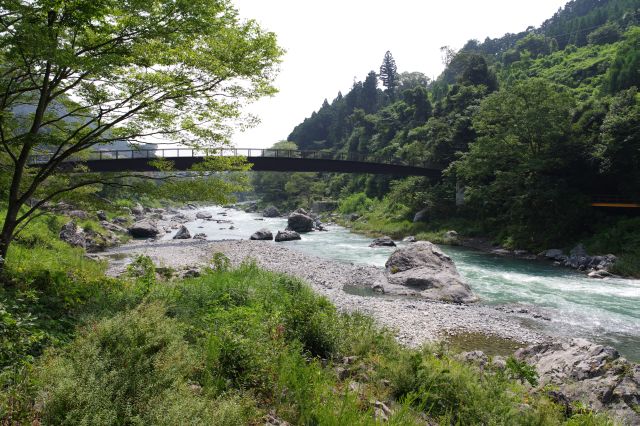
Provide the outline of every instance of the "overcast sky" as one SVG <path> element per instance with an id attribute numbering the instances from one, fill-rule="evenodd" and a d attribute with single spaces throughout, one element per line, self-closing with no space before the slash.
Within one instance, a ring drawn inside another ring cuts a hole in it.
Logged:
<path id="1" fill-rule="evenodd" d="M 399 72 L 419 71 L 432 78 L 438 77 L 443 68 L 439 47 L 446 45 L 458 50 L 470 39 L 484 40 L 488 36 L 493 38 L 525 30 L 529 26 L 538 26 L 564 5 L 567 0 L 443 0 L 395 0 L 391 1 L 365 0 L 232 0 L 243 18 L 256 19 L 262 27 L 277 34 L 279 45 L 287 51 L 281 65 L 281 71 L 275 83 L 280 92 L 273 97 L 264 99 L 248 107 L 247 111 L 257 115 L 263 121 L 257 127 L 235 135 L 234 142 L 237 147 L 267 147 L 278 141 L 286 138 L 296 125 L 320 107 L 326 97 L 330 102 L 340 90 L 345 95 L 355 80 L 363 80 L 371 69 L 378 72 L 385 52 L 390 49 L 395 59 Z"/>

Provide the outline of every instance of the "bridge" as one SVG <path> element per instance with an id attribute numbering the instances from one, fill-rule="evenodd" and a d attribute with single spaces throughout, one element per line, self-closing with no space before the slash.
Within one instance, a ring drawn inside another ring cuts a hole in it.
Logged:
<path id="1" fill-rule="evenodd" d="M 384 174 L 398 176 L 424 176 L 434 180 L 440 180 L 443 167 L 437 164 L 403 161 L 389 157 L 369 156 L 356 153 L 332 153 L 323 151 L 248 148 L 199 149 L 170 148 L 166 149 L 155 149 L 92 151 L 82 157 L 73 158 L 63 163 L 70 166 L 81 164 L 85 166 L 92 172 L 118 172 L 129 171 L 146 172 L 159 171 L 152 164 L 153 160 L 162 159 L 171 161 L 175 170 L 185 171 L 209 157 L 221 156 L 228 157 L 245 157 L 252 165 L 252 171 L 305 172 L 328 172 Z M 45 164 L 51 159 L 51 154 L 35 155 L 30 163 L 33 166 Z"/>

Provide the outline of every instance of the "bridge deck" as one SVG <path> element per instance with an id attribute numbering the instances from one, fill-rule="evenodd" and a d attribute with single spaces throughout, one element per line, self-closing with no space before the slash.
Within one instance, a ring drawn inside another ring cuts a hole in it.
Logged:
<path id="1" fill-rule="evenodd" d="M 93 151 L 83 158 L 72 159 L 66 163 L 86 165 L 92 172 L 111 172 L 132 171 L 149 172 L 158 170 L 149 163 L 155 159 L 165 159 L 172 162 L 176 170 L 188 170 L 194 165 L 202 161 L 208 156 L 245 157 L 249 163 L 253 164 L 252 170 L 258 171 L 362 173 L 385 174 L 400 176 L 424 176 L 434 179 L 439 179 L 443 168 L 439 165 L 426 163 L 411 163 L 391 158 L 382 158 L 353 153 L 333 153 L 321 151 L 313 151 L 243 148 L 230 148 L 213 150 L 175 149 Z M 34 156 L 32 165 L 47 163 L 52 158 L 48 155 Z"/>

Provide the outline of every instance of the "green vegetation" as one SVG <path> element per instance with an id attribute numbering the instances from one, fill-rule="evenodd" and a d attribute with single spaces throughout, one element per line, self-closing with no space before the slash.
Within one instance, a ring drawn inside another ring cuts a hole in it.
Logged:
<path id="1" fill-rule="evenodd" d="M 0 419 L 5 423 L 79 424 L 166 423 L 253 424 L 268 414 L 295 424 L 377 424 L 384 415 L 392 425 L 423 424 L 426 418 L 441 424 L 571 424 L 585 417 L 597 419 L 593 424 L 606 424 L 606 419 L 587 414 L 564 419 L 561 409 L 542 396 L 531 393 L 515 380 L 532 377 L 523 367 L 499 370 L 463 363 L 444 347 L 434 346 L 417 350 L 401 347 L 387 331 L 379 329 L 368 316 L 339 314 L 333 305 L 297 279 L 264 271 L 249 262 L 233 270 L 220 252 L 213 256 L 210 267 L 200 277 L 182 280 L 160 277 L 148 258 L 138 257 L 121 279 L 105 278 L 104 265 L 85 259 L 82 252 L 56 240 L 57 221 L 39 218 L 26 230 L 25 236 L 39 235 L 41 240 L 28 242 L 39 256 L 31 256 L 22 239 L 12 245 L 4 272 L 5 285 L 0 296 Z"/>
<path id="2" fill-rule="evenodd" d="M 375 175 L 308 174 L 303 177 L 284 174 L 254 181 L 257 192 L 262 195 L 268 181 L 299 188 L 297 195 L 283 190 L 269 201 L 289 208 L 324 198 L 342 200 L 342 213 L 357 213 L 363 217 L 351 225 L 354 230 L 387 234 L 394 237 L 419 234 L 439 241 L 443 231 L 451 228 L 466 236 L 484 236 L 501 245 L 536 252 L 553 247 L 572 248 L 577 242 L 597 239 L 605 224 L 616 226 L 609 212 L 592 209 L 591 202 L 601 196 L 637 202 L 640 191 L 640 123 L 639 66 L 640 3 L 636 0 L 574 0 L 538 28 L 482 42 L 471 40 L 459 52 L 443 46 L 444 72 L 433 82 L 418 73 L 395 73 L 399 83 L 392 88 L 385 86 L 386 66 L 380 76 L 385 90 L 379 89 L 373 71 L 344 95 L 340 94 L 294 128 L 285 143 L 335 154 L 356 153 L 384 162 L 391 160 L 415 164 L 440 164 L 445 170 L 442 181 L 430 182 L 425 179 Z M 638 249 L 630 242 L 636 240 L 639 230 L 626 227 L 612 233 L 629 232 L 632 236 L 620 240 L 632 245 L 606 243 L 588 244 L 593 250 L 605 250 L 620 257 L 617 272 L 637 276 Z M 414 213 L 428 210 L 424 223 L 413 223 Z"/>
<path id="3" fill-rule="evenodd" d="M 175 141 L 212 155 L 229 143 L 230 128 L 246 124 L 241 113 L 241 105 L 276 92 L 271 84 L 282 50 L 277 46 L 275 34 L 263 31 L 254 20 L 241 20 L 231 3 L 225 0 L 198 0 L 179 2 L 166 0 L 93 2 L 89 1 L 65 2 L 36 1 L 5 1 L 0 7 L 0 58 L 2 71 L 0 77 L 0 189 L 6 208 L 0 236 L 0 257 L 5 257 L 17 230 L 48 202 L 95 192 L 101 185 L 132 188 L 157 179 L 167 181 L 172 163 L 155 159 L 149 163 L 164 173 L 161 177 L 134 173 L 98 175 L 86 172 L 86 167 L 68 161 L 88 158 L 90 151 L 115 143 L 136 148 L 147 138 Z M 212 179 L 219 185 L 212 186 L 184 179 L 164 183 L 163 188 L 190 199 L 207 194 L 227 194 L 232 186 L 228 181 Z M 246 170 L 248 166 L 243 158 L 212 156 L 194 168 L 194 172 L 225 170 Z M 36 155 L 39 165 L 31 163 Z"/>

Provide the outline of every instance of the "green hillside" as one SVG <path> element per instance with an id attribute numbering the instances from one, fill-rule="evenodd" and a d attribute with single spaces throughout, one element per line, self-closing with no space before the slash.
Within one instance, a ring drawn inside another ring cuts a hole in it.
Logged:
<path id="1" fill-rule="evenodd" d="M 445 178 L 435 185 L 418 178 L 398 180 L 390 176 L 294 175 L 296 182 L 267 175 L 255 179 L 258 192 L 271 188 L 266 201 L 294 204 L 324 197 L 338 198 L 362 192 L 368 197 L 384 201 L 388 221 L 410 221 L 414 213 L 427 207 L 433 222 L 452 217 L 465 219 L 481 234 L 495 237 L 497 242 L 533 250 L 568 245 L 592 235 L 604 226 L 615 226 L 615 220 L 589 206 L 594 196 L 607 195 L 630 201 L 640 199 L 640 52 L 639 1 L 573 1 L 538 28 L 481 43 L 472 39 L 460 51 L 447 50 L 447 67 L 437 80 L 431 81 L 421 73 L 396 72 L 394 83 L 380 86 L 376 71 L 330 102 L 325 100 L 320 109 L 294 128 L 287 140 L 301 149 L 319 149 L 337 153 L 349 152 L 413 162 L 434 162 L 446 166 Z M 465 188 L 465 206 L 455 206 L 455 187 Z M 636 254 L 638 246 L 622 249 Z M 294 191 L 296 185 L 305 191 Z"/>

